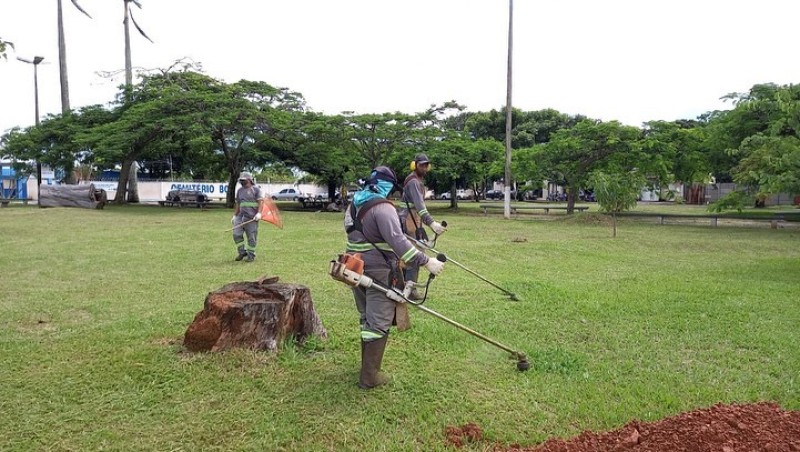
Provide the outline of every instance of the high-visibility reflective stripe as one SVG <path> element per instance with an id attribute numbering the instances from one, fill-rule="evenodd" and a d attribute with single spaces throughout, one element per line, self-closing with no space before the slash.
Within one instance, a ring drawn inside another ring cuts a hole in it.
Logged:
<path id="1" fill-rule="evenodd" d="M 244 202 L 240 202 L 240 206 L 243 207 L 258 207 L 259 203 L 258 202 L 246 201 L 242 201 Z"/>
<path id="2" fill-rule="evenodd" d="M 412 247 L 412 248 L 401 257 L 402 260 L 407 263 L 411 261 L 418 253 L 417 249 Z"/>
<path id="3" fill-rule="evenodd" d="M 347 251 L 365 252 L 373 249 L 376 247 L 381 250 L 388 251 L 392 251 L 391 247 L 387 243 L 383 242 L 379 242 L 375 243 L 375 247 L 369 242 L 364 243 L 360 242 L 355 242 L 347 241 Z"/>
<path id="4" fill-rule="evenodd" d="M 419 216 L 422 216 L 428 213 L 428 209 L 423 209 L 418 212 Z"/>
<path id="5" fill-rule="evenodd" d="M 369 330 L 362 330 L 361 333 L 361 340 L 366 341 L 380 339 L 384 336 L 383 335 Z"/>
<path id="6" fill-rule="evenodd" d="M 237 248 L 243 246 L 245 242 L 244 240 L 236 242 L 235 241 L 235 245 Z"/>
<path id="7" fill-rule="evenodd" d="M 257 248 L 254 246 L 250 246 L 248 243 L 245 248 L 249 251 L 253 251 Z"/>

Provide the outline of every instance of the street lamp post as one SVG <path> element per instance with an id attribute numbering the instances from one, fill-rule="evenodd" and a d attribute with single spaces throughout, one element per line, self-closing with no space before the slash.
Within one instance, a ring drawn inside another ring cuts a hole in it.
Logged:
<path id="1" fill-rule="evenodd" d="M 17 60 L 33 65 L 34 69 L 34 83 L 35 105 L 35 125 L 39 126 L 40 122 L 39 105 L 38 82 L 38 66 L 45 58 L 40 56 L 35 56 L 32 61 L 17 56 Z M 41 163 L 37 157 L 36 165 L 37 177 L 37 204 L 40 204 L 40 188 L 42 181 L 42 170 Z"/>

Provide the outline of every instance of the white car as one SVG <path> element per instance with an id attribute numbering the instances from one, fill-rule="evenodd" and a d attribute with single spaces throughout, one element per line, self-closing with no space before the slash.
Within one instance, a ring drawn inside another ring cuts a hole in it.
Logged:
<path id="1" fill-rule="evenodd" d="M 293 201 L 297 201 L 299 198 L 305 196 L 299 190 L 292 188 L 287 188 L 281 190 L 277 193 L 271 195 L 272 200 L 287 201 L 285 200 Z"/>

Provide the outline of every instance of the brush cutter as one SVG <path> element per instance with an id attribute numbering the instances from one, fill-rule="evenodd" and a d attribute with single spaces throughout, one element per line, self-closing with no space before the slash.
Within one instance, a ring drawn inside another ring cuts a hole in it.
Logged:
<path id="1" fill-rule="evenodd" d="M 503 288 L 479 274 L 456 261 L 451 258 L 445 256 L 445 255 L 434 248 L 436 240 L 438 239 L 439 234 L 436 234 L 432 245 L 430 245 L 424 241 L 417 239 L 410 235 L 406 234 L 407 238 L 424 249 L 445 257 L 451 263 L 473 275 L 485 282 L 498 289 L 509 296 L 512 301 L 520 301 L 516 294 Z M 442 221 L 443 226 L 447 226 L 446 222 Z"/>
<path id="2" fill-rule="evenodd" d="M 334 279 L 354 287 L 359 286 L 366 289 L 371 287 L 384 293 L 391 300 L 398 303 L 408 303 L 429 314 L 454 326 L 459 329 L 509 353 L 512 359 L 517 359 L 517 370 L 522 371 L 527 371 L 530 365 L 525 354 L 515 350 L 503 344 L 424 306 L 419 302 L 412 301 L 409 297 L 414 284 L 413 280 L 407 282 L 403 290 L 388 288 L 364 273 L 364 264 L 359 254 L 340 254 L 337 260 L 330 262 L 329 273 Z M 446 256 L 439 254 L 436 258 L 443 262 L 447 260 Z"/>

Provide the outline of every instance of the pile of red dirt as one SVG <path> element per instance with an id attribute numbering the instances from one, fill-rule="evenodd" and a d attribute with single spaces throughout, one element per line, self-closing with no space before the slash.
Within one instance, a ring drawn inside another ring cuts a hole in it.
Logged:
<path id="1" fill-rule="evenodd" d="M 700 409 L 653 422 L 632 421 L 617 430 L 601 433 L 586 431 L 571 439 L 550 439 L 536 446 L 522 447 L 517 444 L 507 445 L 493 445 L 494 452 L 566 452 L 619 451 L 678 452 L 682 451 L 703 452 L 729 452 L 752 451 L 800 452 L 800 411 L 789 411 L 781 409 L 779 405 L 769 402 L 752 404 L 736 404 L 728 405 L 718 404 L 706 409 Z M 450 427 L 446 428 L 447 444 L 458 448 L 467 443 L 478 443 L 484 435 L 476 424 L 467 424 L 460 428 Z"/>

